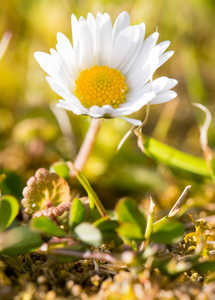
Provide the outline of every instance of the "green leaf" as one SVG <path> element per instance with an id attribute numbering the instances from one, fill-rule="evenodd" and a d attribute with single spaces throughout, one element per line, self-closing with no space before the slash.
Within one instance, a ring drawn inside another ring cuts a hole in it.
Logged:
<path id="1" fill-rule="evenodd" d="M 1 242 L 0 245 L 0 252 L 1 254 L 14 255 L 24 254 L 35 250 L 42 245 L 42 241 L 39 234 L 35 232 L 31 231 L 31 229 L 27 226 L 20 226 L 7 231 L 1 234 L 0 237 Z"/>
<path id="2" fill-rule="evenodd" d="M 146 227 L 146 220 L 145 216 L 141 213 L 137 206 L 136 202 L 134 200 L 127 198 L 123 198 L 117 203 L 116 208 L 116 213 L 118 217 L 119 222 L 124 223 L 130 223 L 132 227 L 133 223 L 134 224 L 140 227 L 141 231 L 144 235 Z"/>
<path id="3" fill-rule="evenodd" d="M 211 261 L 200 262 L 202 263 L 197 264 L 193 267 L 195 271 L 196 270 L 198 272 L 202 272 L 215 271 L 215 260 L 209 260 Z"/>
<path id="4" fill-rule="evenodd" d="M 101 202 L 96 193 L 91 186 L 86 178 L 83 173 L 75 169 L 73 165 L 71 163 L 71 167 L 74 173 L 74 174 L 80 183 L 86 191 L 90 202 L 91 216 L 95 214 L 94 209 L 95 205 L 102 217 L 108 216 Z"/>
<path id="5" fill-rule="evenodd" d="M 133 223 L 134 224 L 128 223 L 122 223 L 117 230 L 120 236 L 124 237 L 122 238 L 127 238 L 131 240 L 136 240 L 134 239 L 140 240 L 144 239 L 144 234 L 141 230 L 141 229 L 137 224 Z"/>
<path id="6" fill-rule="evenodd" d="M 72 202 L 70 209 L 69 220 L 69 226 L 72 231 L 77 225 L 78 225 L 85 220 L 86 214 L 86 210 L 84 204 L 77 198 L 75 198 Z"/>
<path id="7" fill-rule="evenodd" d="M 116 240 L 119 240 L 119 238 L 116 231 L 119 226 L 119 224 L 117 221 L 108 219 L 107 217 L 104 217 L 99 219 L 95 222 L 92 224 L 96 227 L 99 228 L 102 233 L 103 239 L 103 241 L 109 241 L 114 240 L 116 243 Z"/>
<path id="8" fill-rule="evenodd" d="M 39 232 L 47 234 L 47 235 L 61 237 L 66 235 L 66 232 L 63 230 L 58 226 L 49 218 L 44 216 L 40 216 L 32 219 L 30 224 L 33 231 L 34 230 L 39 231 Z"/>
<path id="9" fill-rule="evenodd" d="M 144 153 L 148 156 L 156 161 L 164 164 L 170 167 L 173 167 L 199 175 L 206 177 L 210 177 L 210 174 L 206 163 L 205 160 L 180 151 L 173 148 L 146 136 L 142 134 Z"/>
<path id="10" fill-rule="evenodd" d="M 150 240 L 157 243 L 168 244 L 170 244 L 178 242 L 182 237 L 184 233 L 185 229 L 183 224 L 179 222 L 168 221 L 170 222 L 163 224 L 154 231 L 151 235 Z"/>
<path id="11" fill-rule="evenodd" d="M 0 232 L 1 232 L 8 227 L 9 227 L 17 215 L 19 210 L 19 204 L 16 198 L 12 196 L 8 195 L 5 195 L 0 198 Z"/>
<path id="12" fill-rule="evenodd" d="M 12 194 L 12 195 L 18 199 L 21 197 L 22 197 L 22 190 L 23 190 L 22 186 L 23 184 L 20 175 L 19 175 L 14 171 L 8 170 L 5 172 L 5 176 L 6 176 L 3 182 L 1 182 L 1 187 L 2 195 Z"/>
<path id="13" fill-rule="evenodd" d="M 68 166 L 65 162 L 59 162 L 52 164 L 52 165 L 50 169 L 51 172 L 55 172 L 56 173 L 61 177 L 65 179 L 67 179 L 68 178 L 70 174 L 70 170 Z"/>
<path id="14" fill-rule="evenodd" d="M 99 247 L 103 242 L 102 234 L 100 230 L 91 224 L 86 222 L 84 222 L 75 227 L 74 232 L 81 241 L 89 245 L 96 246 L 94 247 Z"/>
<path id="15" fill-rule="evenodd" d="M 209 159 L 209 168 L 211 172 L 211 176 L 215 183 L 215 160 L 214 156 L 210 156 L 212 157 Z"/>
<path id="16" fill-rule="evenodd" d="M 105 217 L 98 219 L 93 225 L 101 230 L 102 232 L 107 231 L 114 231 L 119 227 L 119 223 L 115 220 L 111 220 L 106 217 Z"/>

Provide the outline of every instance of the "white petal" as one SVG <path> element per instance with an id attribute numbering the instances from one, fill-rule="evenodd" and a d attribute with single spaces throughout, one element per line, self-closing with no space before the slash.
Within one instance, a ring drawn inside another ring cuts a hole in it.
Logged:
<path id="1" fill-rule="evenodd" d="M 78 36 L 78 30 L 79 24 L 77 19 L 75 15 L 73 14 L 72 13 L 71 19 L 72 33 L 73 43 L 73 47 L 76 47 Z"/>
<path id="2" fill-rule="evenodd" d="M 119 34 L 113 46 L 110 57 L 109 66 L 112 68 L 119 68 L 120 64 L 125 60 L 129 52 L 133 45 L 133 41 L 135 32 L 137 33 L 137 29 L 139 32 L 139 28 L 137 27 L 131 26 L 127 28 L 124 31 Z"/>
<path id="3" fill-rule="evenodd" d="M 89 109 L 90 115 L 92 114 L 97 116 L 98 117 L 104 116 L 106 114 L 111 116 L 112 118 L 112 113 L 113 113 L 115 109 L 111 106 L 109 105 L 105 105 L 101 107 L 95 105 L 95 106 L 90 107 Z"/>
<path id="4" fill-rule="evenodd" d="M 128 107 L 120 107 L 116 109 L 115 108 L 112 112 L 111 110 L 109 114 L 111 117 L 117 117 L 123 115 L 129 115 L 135 112 L 135 111 L 133 108 L 132 110 L 130 106 L 126 106 Z"/>
<path id="5" fill-rule="evenodd" d="M 146 84 L 141 89 L 133 91 L 134 92 L 129 92 L 126 97 L 126 102 L 120 106 L 123 107 L 127 105 L 128 104 L 129 106 L 132 101 L 133 103 L 138 99 L 142 97 L 142 95 L 150 93 L 152 90 L 155 94 L 155 96 L 160 94 L 171 89 L 178 83 L 177 80 L 168 78 L 163 76 Z"/>
<path id="6" fill-rule="evenodd" d="M 132 102 L 131 100 L 129 103 L 129 106 L 127 108 L 131 110 L 131 114 L 133 112 L 135 112 L 139 110 L 145 105 L 152 101 L 156 96 L 156 95 L 153 91 L 146 94 L 143 94 L 142 96 L 138 98 L 134 98 Z M 126 108 L 126 102 L 125 105 L 122 107 Z"/>
<path id="7" fill-rule="evenodd" d="M 133 78 L 133 74 L 137 72 L 137 69 L 141 69 L 142 68 L 147 64 L 149 60 L 151 55 L 152 55 L 151 51 L 156 52 L 158 56 L 159 50 L 160 49 L 153 46 L 156 44 L 159 34 L 156 32 L 155 32 L 146 39 L 143 43 L 138 55 L 137 56 L 133 64 L 130 69 L 129 68 L 125 74 L 127 78 L 127 76 L 132 76 Z M 156 50 L 153 49 L 155 48 Z"/>
<path id="8" fill-rule="evenodd" d="M 159 55 L 159 56 L 169 47 L 170 43 L 170 41 L 164 41 L 162 42 L 156 45 L 158 46 L 155 46 L 160 48 Z"/>
<path id="9" fill-rule="evenodd" d="M 158 93 L 162 90 L 164 89 L 164 88 L 167 84 L 169 79 L 167 77 L 163 76 L 162 77 L 158 77 L 160 78 L 154 80 L 150 83 L 149 84 L 149 88 L 156 93 Z"/>
<path id="10" fill-rule="evenodd" d="M 125 117 L 117 117 L 124 120 L 136 126 L 141 126 L 142 124 L 143 123 L 139 120 L 134 119 Z"/>
<path id="11" fill-rule="evenodd" d="M 146 38 L 143 44 L 143 47 L 147 49 L 148 48 L 150 48 L 156 45 L 159 35 L 159 33 L 158 32 L 154 32 L 154 33 L 150 35 L 150 36 Z"/>
<path id="12" fill-rule="evenodd" d="M 57 40 L 58 44 L 63 46 L 65 48 L 61 50 L 64 50 L 61 55 L 65 55 L 67 59 L 72 62 L 73 47 L 72 46 L 70 42 L 66 36 L 60 32 L 57 32 Z"/>
<path id="13" fill-rule="evenodd" d="M 45 77 L 50 86 L 52 90 L 58 94 L 60 96 L 65 99 L 65 98 L 70 92 L 63 87 L 61 86 L 57 83 L 56 82 L 54 79 L 48 76 Z"/>
<path id="14" fill-rule="evenodd" d="M 111 114 L 111 116 L 116 117 L 120 115 L 129 115 L 137 111 L 143 107 L 144 105 L 148 104 L 151 100 L 155 98 L 156 94 L 153 92 L 149 92 L 151 93 L 144 94 L 144 93 L 137 98 L 133 98 L 128 101 L 125 102 L 119 106 L 119 108 L 114 109 L 114 110 Z"/>
<path id="15" fill-rule="evenodd" d="M 60 84 L 68 88 L 68 86 L 71 82 L 71 81 L 67 75 L 66 77 L 66 75 L 60 61 L 59 54 L 55 51 L 56 52 L 50 51 L 55 54 L 54 55 L 50 55 L 46 53 L 40 52 L 35 52 L 34 54 L 35 58 L 43 70 L 46 72 Z"/>
<path id="16" fill-rule="evenodd" d="M 163 89 L 162 92 L 169 90 L 176 86 L 178 83 L 178 81 L 174 79 L 168 78 L 168 81 L 166 85 Z"/>
<path id="17" fill-rule="evenodd" d="M 101 65 L 100 56 L 99 42 L 99 38 L 100 24 L 102 19 L 102 15 L 101 13 L 97 13 L 96 18 L 96 24 L 95 33 L 94 50 L 96 62 L 97 65 Z"/>
<path id="18" fill-rule="evenodd" d="M 95 105 L 95 106 L 90 107 L 88 110 L 88 114 L 92 117 L 97 118 L 101 117 L 105 115 L 105 108 L 103 107 L 99 107 Z"/>
<path id="19" fill-rule="evenodd" d="M 71 44 L 67 38 L 66 36 L 59 32 L 57 34 L 57 39 L 58 43 L 56 46 L 57 50 L 59 54 L 65 71 L 67 75 L 71 77 L 74 82 L 77 77 L 77 69 L 74 60 L 74 52 Z"/>
<path id="20" fill-rule="evenodd" d="M 143 22 L 139 24 L 139 28 L 140 26 L 143 32 L 143 41 L 145 37 L 146 28 L 145 30 L 145 23 Z"/>
<path id="21" fill-rule="evenodd" d="M 128 103 L 130 105 L 131 102 L 135 102 L 135 99 L 141 98 L 142 95 L 149 93 L 152 91 L 158 96 L 160 94 L 172 88 L 177 84 L 177 80 L 173 79 L 170 79 L 166 77 L 161 77 L 149 83 L 148 83 L 140 89 L 133 92 L 128 93 L 126 99 L 127 97 L 127 101 L 124 103 Z M 155 101 L 153 98 L 153 102 Z"/>
<path id="22" fill-rule="evenodd" d="M 166 62 L 174 53 L 174 51 L 169 51 L 165 53 L 160 56 L 159 61 L 158 68 Z"/>
<path id="23" fill-rule="evenodd" d="M 147 83 L 143 88 L 144 93 L 145 92 L 154 91 L 157 95 L 157 93 L 162 92 L 165 90 L 166 90 L 166 88 L 170 83 L 170 87 L 173 83 L 171 83 L 169 82 L 173 80 L 163 76 L 156 79 L 151 82 Z M 175 84 L 177 84 L 177 81 L 174 81 Z M 170 89 L 169 87 L 168 89 Z"/>
<path id="24" fill-rule="evenodd" d="M 80 70 L 84 70 L 87 68 L 91 68 L 94 64 L 94 53 L 93 55 L 94 50 L 93 45 L 93 41 L 90 29 L 87 22 L 83 18 L 81 22 L 80 20 L 79 31 L 77 46 L 79 43 L 80 51 L 79 62 L 79 66 Z"/>
<path id="25" fill-rule="evenodd" d="M 75 48 L 74 46 L 74 61 L 76 62 L 76 66 L 78 74 L 82 71 L 80 67 L 81 57 L 81 49 L 80 40 L 78 40 L 76 46 Z"/>
<path id="26" fill-rule="evenodd" d="M 132 68 L 132 71 L 130 70 L 127 75 L 126 78 L 127 83 L 128 81 L 128 85 L 132 91 L 133 90 L 138 89 L 145 85 L 152 76 L 155 71 L 157 68 L 158 62 L 159 60 L 158 55 L 159 49 L 155 47 L 150 51 L 148 58 L 145 63 L 144 65 L 140 65 L 136 70 Z"/>
<path id="27" fill-rule="evenodd" d="M 112 23 L 110 17 L 106 12 L 102 17 L 101 21 L 100 21 L 98 33 L 97 38 L 97 45 L 99 50 L 97 53 L 99 56 L 98 60 L 101 65 L 107 65 L 108 63 L 108 58 L 109 58 L 112 46 Z"/>
<path id="28" fill-rule="evenodd" d="M 114 25 L 113 30 L 113 43 L 114 43 L 118 35 L 126 28 L 130 26 L 130 17 L 128 13 L 128 12 L 125 11 L 121 13 L 117 18 Z"/>
<path id="29" fill-rule="evenodd" d="M 103 13 L 98 12 L 96 16 L 96 21 L 101 21 L 103 15 L 101 14 Z"/>
<path id="30" fill-rule="evenodd" d="M 90 29 L 93 41 L 94 54 L 95 54 L 96 42 L 96 21 L 94 17 L 91 13 L 88 13 L 87 18 L 87 22 Z"/>
<path id="31" fill-rule="evenodd" d="M 55 49 L 51 48 L 50 51 L 50 52 L 52 56 L 52 57 L 56 58 L 57 62 L 59 59 L 59 54 Z"/>
<path id="32" fill-rule="evenodd" d="M 49 54 L 42 52 L 35 52 L 34 55 L 35 58 L 43 70 L 51 76 L 54 76 L 59 70 L 59 66 L 57 61 Z"/>
<path id="33" fill-rule="evenodd" d="M 82 106 L 78 98 L 73 95 L 70 91 L 63 86 L 59 85 L 53 78 L 46 76 L 46 79 L 50 86 L 52 90 L 58 94 L 60 96 L 66 100 L 70 102 L 71 102 L 78 107 Z"/>
<path id="34" fill-rule="evenodd" d="M 158 104 L 163 103 L 169 101 L 173 99 L 177 96 L 177 93 L 171 90 L 169 90 L 162 93 L 159 93 L 151 102 L 151 104 Z"/>
<path id="35" fill-rule="evenodd" d="M 77 108 L 77 107 L 70 104 L 69 106 L 66 102 L 62 102 L 64 103 L 59 103 L 58 102 L 57 107 L 63 108 L 63 109 L 71 111 L 77 115 L 79 115 L 86 114 L 85 110 L 83 110 L 79 108 Z"/>
<path id="36" fill-rule="evenodd" d="M 133 41 L 133 42 L 130 48 L 129 49 L 127 54 L 124 59 L 120 64 L 118 68 L 121 70 L 122 74 L 125 74 L 130 68 L 133 64 L 136 59 L 136 58 L 140 51 L 143 41 L 145 32 L 142 27 L 143 26 L 134 26 Z"/>
<path id="37" fill-rule="evenodd" d="M 82 111 L 82 113 L 88 115 L 88 109 L 84 107 L 81 103 L 78 105 L 76 105 L 74 97 L 71 101 L 71 98 L 69 101 L 61 99 L 60 98 L 59 103 L 65 105 L 63 106 L 72 107 L 75 109 Z"/>
<path id="38" fill-rule="evenodd" d="M 97 107 L 96 105 L 89 108 L 89 113 L 92 117 L 92 113 L 95 117 L 99 117 L 107 115 L 111 117 L 118 117 L 122 115 L 125 115 L 133 113 L 133 110 L 130 109 L 130 107 L 126 108 L 120 108 L 120 107 L 116 109 L 114 108 L 110 105 L 105 105 L 101 107 Z"/>
<path id="39" fill-rule="evenodd" d="M 73 106 L 82 110 L 86 112 L 88 111 L 87 108 L 84 107 L 74 95 L 69 95 L 71 96 L 67 98 L 69 99 L 62 99 L 58 100 L 59 102 L 60 103 L 68 106 L 72 106 L 73 108 Z"/>

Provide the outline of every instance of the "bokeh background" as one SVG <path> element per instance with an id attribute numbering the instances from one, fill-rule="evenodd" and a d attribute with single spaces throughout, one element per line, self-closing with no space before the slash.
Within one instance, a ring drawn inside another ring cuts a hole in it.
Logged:
<path id="1" fill-rule="evenodd" d="M 113 23 L 119 13 L 126 9 L 130 14 L 132 24 L 146 22 L 146 36 L 152 34 L 157 28 L 160 34 L 159 41 L 171 40 L 170 50 L 175 50 L 174 56 L 155 72 L 155 78 L 164 75 L 178 80 L 179 84 L 175 89 L 179 96 L 168 103 L 150 107 L 149 121 L 142 131 L 147 135 L 183 151 L 203 157 L 199 142 L 199 125 L 203 122 L 204 114 L 192 106 L 191 102 L 200 102 L 211 111 L 214 120 L 215 116 L 215 32 L 214 28 L 215 4 L 214 0 L 173 0 L 132 0 L 97 0 L 93 1 L 79 0 L 0 0 L 0 38 L 7 30 L 13 34 L 6 52 L 0 62 L 0 154 L 1 172 L 8 176 L 2 185 L 2 192 L 12 194 L 22 200 L 22 190 L 27 180 L 40 167 L 49 168 L 52 163 L 61 160 L 73 160 L 83 140 L 89 124 L 89 119 L 85 117 L 78 117 L 54 107 L 59 97 L 50 88 L 45 79 L 45 73 L 36 62 L 33 55 L 35 51 L 49 52 L 49 48 L 55 48 L 57 31 L 63 32 L 71 41 L 71 29 L 70 18 L 72 14 L 86 17 L 89 11 L 95 15 L 98 11 L 110 13 Z M 123 120 L 116 119 L 104 121 L 95 148 L 84 170 L 85 174 L 96 190 L 107 207 L 111 208 L 120 197 L 128 195 L 140 201 L 149 199 L 150 194 L 160 207 L 167 208 L 175 201 L 187 184 L 193 184 L 189 200 L 191 205 L 200 205 L 206 201 L 213 202 L 215 197 L 214 187 L 211 182 L 187 173 L 169 169 L 156 163 L 142 154 L 137 146 L 134 134 L 129 137 L 119 152 L 116 152 L 117 145 L 131 126 Z M 209 129 L 209 144 L 213 149 L 215 145 L 215 122 Z M 146 109 L 142 108 L 134 117 L 144 119 Z M 75 181 L 73 187 L 78 188 Z"/>

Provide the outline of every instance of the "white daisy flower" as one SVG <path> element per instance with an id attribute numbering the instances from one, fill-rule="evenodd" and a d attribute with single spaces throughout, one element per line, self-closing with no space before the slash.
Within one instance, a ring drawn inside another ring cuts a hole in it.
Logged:
<path id="1" fill-rule="evenodd" d="M 98 13 L 95 19 L 91 13 L 89 13 L 86 20 L 82 17 L 78 20 L 73 14 L 71 18 L 72 28 L 73 46 L 70 42 L 62 33 L 58 32 L 56 50 L 51 49 L 49 54 L 41 52 L 36 52 L 35 57 L 38 62 L 45 72 L 49 74 L 46 79 L 54 91 L 63 98 L 57 105 L 64 109 L 69 110 L 78 115 L 88 115 L 93 118 L 112 118 L 116 117 L 124 119 L 137 126 L 141 125 L 141 121 L 125 117 L 139 110 L 146 104 L 156 104 L 166 102 L 176 97 L 177 94 L 171 90 L 178 82 L 174 79 L 170 79 L 166 77 L 161 77 L 152 81 L 152 77 L 155 71 L 172 56 L 173 51 L 163 52 L 169 47 L 170 41 L 165 41 L 156 45 L 159 35 L 157 31 L 144 40 L 145 34 L 145 26 L 143 22 L 139 25 L 131 26 L 128 12 L 122 12 L 118 17 L 113 27 L 110 17 L 107 13 L 102 14 Z"/>

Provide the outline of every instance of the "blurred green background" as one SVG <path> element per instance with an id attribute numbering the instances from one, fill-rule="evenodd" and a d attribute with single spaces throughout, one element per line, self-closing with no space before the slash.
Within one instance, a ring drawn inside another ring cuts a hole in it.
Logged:
<path id="1" fill-rule="evenodd" d="M 82 142 L 89 125 L 89 118 L 79 117 L 70 112 L 66 114 L 63 110 L 55 108 L 55 104 L 59 98 L 50 88 L 45 79 L 45 73 L 36 62 L 33 55 L 35 51 L 49 52 L 49 48 L 55 48 L 57 31 L 63 32 L 71 41 L 70 17 L 73 12 L 77 17 L 82 16 L 86 17 L 88 12 L 108 12 L 114 22 L 119 13 L 126 10 L 130 13 L 132 25 L 146 22 L 146 37 L 157 29 L 160 34 L 159 41 L 171 40 L 170 50 L 175 50 L 174 56 L 155 72 L 155 78 L 164 75 L 178 80 L 179 84 L 175 89 L 179 96 L 168 103 L 151 107 L 148 124 L 143 129 L 144 133 L 176 148 L 194 155 L 202 156 L 199 141 L 199 131 L 198 124 L 204 120 L 204 114 L 192 106 L 190 102 L 199 102 L 208 107 L 214 118 L 215 112 L 215 33 L 214 29 L 215 1 L 189 0 L 185 1 L 175 0 L 144 1 L 116 0 L 112 1 L 32 0 L 2 0 L 0 7 L 0 38 L 6 30 L 11 32 L 12 36 L 7 50 L 0 62 L 0 95 L 1 99 L 0 112 L 0 154 L 1 172 L 6 173 L 7 177 L 2 188 L 4 193 L 10 193 L 22 199 L 22 190 L 27 180 L 40 167 L 49 168 L 52 163 L 61 160 L 73 160 Z M 116 152 L 117 145 L 131 126 L 123 120 L 115 119 L 104 121 L 96 146 L 84 170 L 85 175 L 93 185 L 107 207 L 112 207 L 119 197 L 129 195 L 140 201 L 152 195 L 157 203 L 162 207 L 169 207 L 178 197 L 186 184 L 193 184 L 191 195 L 195 198 L 195 203 L 201 202 L 206 196 L 209 202 L 214 200 L 214 188 L 210 181 L 206 182 L 201 178 L 186 173 L 168 169 L 164 166 L 158 165 L 141 153 L 136 144 L 136 137 L 132 134 L 117 154 Z M 209 143 L 212 149 L 215 145 L 215 125 L 214 121 L 209 130 Z M 145 110 L 144 108 L 134 116 L 144 120 Z"/>

